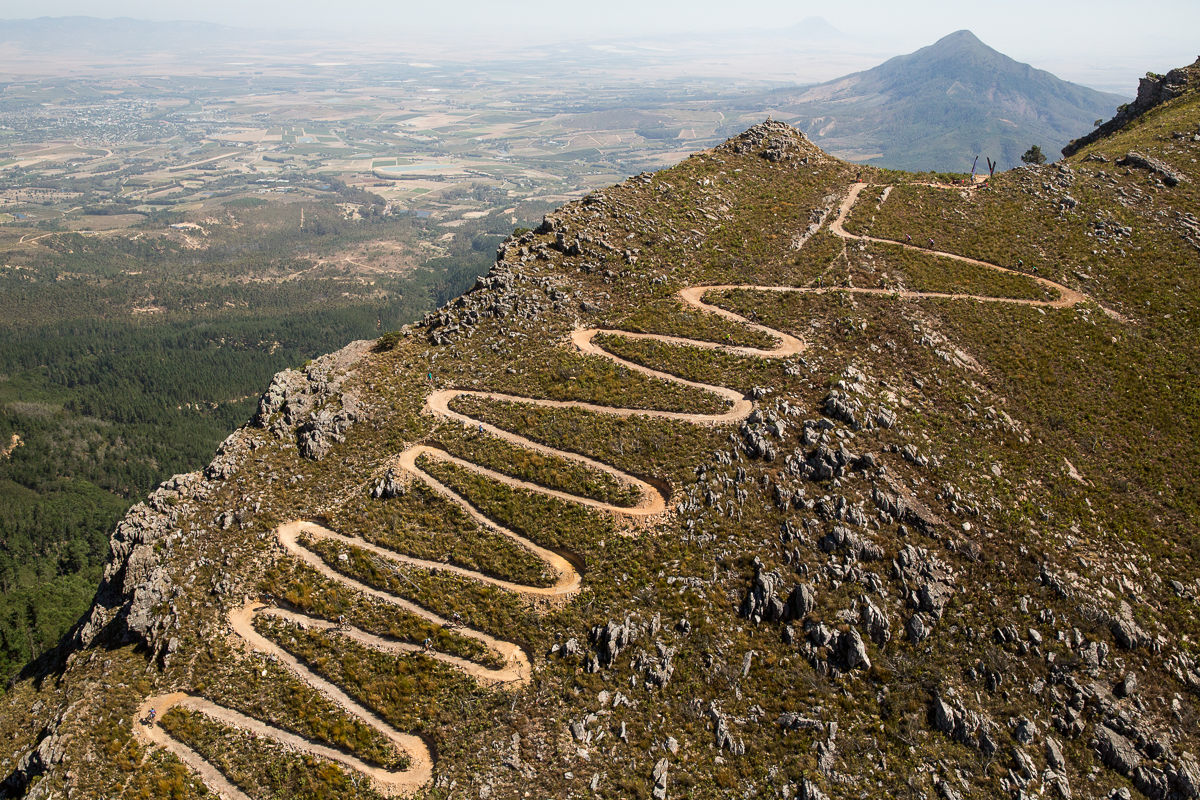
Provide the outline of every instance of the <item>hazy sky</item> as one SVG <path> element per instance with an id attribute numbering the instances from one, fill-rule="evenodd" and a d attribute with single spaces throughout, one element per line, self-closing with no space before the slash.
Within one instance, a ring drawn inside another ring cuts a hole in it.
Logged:
<path id="1" fill-rule="evenodd" d="M 106 17 L 126 16 L 154 20 L 200 20 L 245 27 L 316 28 L 376 33 L 389 27 L 419 31 L 442 40 L 461 32 L 537 42 L 676 32 L 716 32 L 734 29 L 786 27 L 810 16 L 822 16 L 844 32 L 880 40 L 896 54 L 911 51 L 958 29 L 970 29 L 986 43 L 1012 57 L 1052 70 L 1069 61 L 1094 70 L 1118 61 L 1161 70 L 1193 61 L 1200 52 L 1200 3 L 1196 0 L 1158 0 L 1152 6 L 1130 0 L 1021 0 L 965 2 L 961 0 L 844 0 L 835 4 L 795 0 L 594 0 L 588 3 L 541 0 L 362 0 L 350 3 L 311 0 L 0 0 L 0 19 L 74 15 Z"/>

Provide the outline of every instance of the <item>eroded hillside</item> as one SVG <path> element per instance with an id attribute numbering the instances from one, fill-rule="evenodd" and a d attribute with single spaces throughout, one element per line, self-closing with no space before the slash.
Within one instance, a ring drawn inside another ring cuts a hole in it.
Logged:
<path id="1" fill-rule="evenodd" d="M 168 482 L 119 526 L 96 606 L 54 657 L 31 666 L 3 701 L 9 793 L 29 797 L 372 796 L 415 792 L 425 797 L 787 797 L 1200 796 L 1197 653 L 1197 336 L 1200 115 L 1194 87 L 1060 164 L 1012 170 L 983 185 L 942 185 L 920 175 L 864 170 L 828 157 L 789 126 L 769 121 L 670 170 L 641 176 L 567 206 L 504 244 L 488 277 L 420 324 L 278 375 L 252 422 L 231 437 L 208 470 Z"/>

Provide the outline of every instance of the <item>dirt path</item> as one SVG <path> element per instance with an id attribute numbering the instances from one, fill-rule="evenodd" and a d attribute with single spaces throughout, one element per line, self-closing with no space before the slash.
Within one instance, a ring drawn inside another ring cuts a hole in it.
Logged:
<path id="1" fill-rule="evenodd" d="M 549 565 L 559 577 L 552 587 L 535 587 L 510 582 L 464 568 L 399 554 L 355 537 L 345 536 L 312 521 L 297 520 L 280 526 L 274 533 L 285 550 L 327 578 L 437 625 L 449 626 L 451 622 L 416 604 L 343 575 L 298 542 L 302 535 L 361 549 L 392 562 L 450 574 L 501 588 L 532 600 L 557 605 L 580 591 L 581 575 L 570 558 L 540 546 L 487 518 L 470 502 L 421 469 L 417 460 L 423 456 L 451 463 L 508 486 L 545 495 L 633 519 L 665 514 L 668 499 L 661 489 L 600 461 L 533 442 L 522 436 L 473 419 L 448 408 L 454 397 L 467 396 L 553 408 L 571 408 L 624 417 L 643 415 L 707 425 L 741 422 L 754 410 L 754 403 L 733 389 L 690 381 L 628 361 L 600 348 L 593 340 L 601 334 L 726 352 L 755 358 L 786 358 L 804 353 L 806 342 L 705 302 L 705 293 L 738 290 L 821 294 L 833 292 L 896 296 L 906 299 L 949 298 L 1061 308 L 1084 302 L 1087 297 L 1061 284 L 959 255 L 848 233 L 843 223 L 866 184 L 855 184 L 842 202 L 830 230 L 843 239 L 891 244 L 1031 279 L 1059 293 L 1058 299 L 1044 301 L 942 293 L 898 292 L 882 289 L 731 285 L 688 287 L 676 294 L 683 303 L 702 312 L 714 314 L 775 339 L 776 345 L 769 350 L 660 335 L 591 328 L 573 330 L 569 340 L 580 353 L 603 357 L 644 375 L 707 392 L 729 403 L 727 411 L 710 414 L 609 407 L 584 402 L 546 400 L 475 390 L 439 390 L 428 394 L 424 412 L 483 430 L 515 445 L 593 468 L 640 490 L 639 504 L 626 508 L 554 490 L 490 470 L 426 445 L 412 445 L 395 458 L 393 465 L 459 506 L 478 524 L 508 538 Z M 258 613 L 344 637 L 381 652 L 400 655 L 422 652 L 423 648 L 291 611 L 250 602 L 229 616 L 233 631 L 253 649 L 271 655 L 319 693 L 382 734 L 413 760 L 408 771 L 395 772 L 368 765 L 356 758 L 186 693 L 150 697 L 138 711 L 142 717 L 153 707 L 161 713 L 174 706 L 183 706 L 297 749 L 329 759 L 371 778 L 384 793 L 413 793 L 432 778 L 433 756 L 421 738 L 400 732 L 258 632 L 252 622 Z M 435 650 L 425 655 L 461 670 L 486 685 L 521 686 L 530 682 L 532 660 L 519 646 L 474 629 L 459 626 L 455 633 L 479 642 L 502 658 L 505 665 L 497 670 Z M 211 790 L 239 800 L 245 796 L 216 769 L 156 726 L 139 726 L 138 733 L 155 745 L 167 748 L 199 773 Z"/>
<path id="2" fill-rule="evenodd" d="M 262 722 L 204 699 L 183 693 L 175 693 L 147 699 L 138 709 L 138 720 L 145 720 L 151 708 L 155 709 L 160 715 L 175 707 L 196 711 L 222 723 L 277 742 L 296 751 L 305 752 L 333 761 L 370 778 L 385 795 L 414 791 L 430 777 L 431 769 L 419 774 L 420 770 L 412 768 L 403 772 L 391 771 L 362 761 L 337 749 L 316 743 L 285 730 Z M 199 773 L 210 788 L 232 800 L 250 800 L 246 795 L 196 752 L 171 737 L 158 725 L 143 725 L 139 723 L 138 733 L 143 737 L 170 750 Z M 396 734 L 403 739 L 416 738 Z"/>
<path id="3" fill-rule="evenodd" d="M 551 490 L 498 473 L 431 448 L 423 448 L 431 455 L 456 464 L 510 486 L 534 491 L 614 513 L 629 516 L 650 516 L 662 513 L 666 510 L 666 499 L 661 491 L 652 485 L 603 463 L 578 454 L 557 450 L 531 441 L 507 431 L 450 410 L 448 404 L 453 398 L 462 395 L 471 395 L 515 402 L 537 403 L 527 398 L 502 394 L 453 390 L 439 390 L 430 394 L 425 403 L 425 411 L 465 424 L 472 428 L 482 428 L 493 436 L 540 453 L 582 464 L 609 475 L 619 482 L 637 487 L 641 495 L 639 503 L 632 507 L 616 506 Z M 445 494 L 462 502 L 450 489 L 445 489 Z M 423 479 L 437 483 L 434 479 L 422 473 Z M 594 407 L 611 412 L 622 410 Z"/>
<path id="4" fill-rule="evenodd" d="M 565 567 L 560 580 L 552 587 L 531 587 L 507 582 L 461 568 L 439 562 L 431 562 L 400 555 L 357 538 L 347 537 L 327 529 L 317 523 L 306 521 L 296 521 L 280 526 L 276 531 L 279 541 L 290 554 L 304 561 L 330 579 L 348 585 L 356 590 L 408 611 L 438 625 L 450 626 L 451 622 L 415 604 L 369 586 L 335 571 L 317 555 L 301 546 L 297 540 L 302 532 L 316 539 L 328 539 L 365 550 L 375 555 L 400 563 L 406 563 L 432 570 L 452 573 L 484 583 L 492 584 L 529 597 L 540 598 L 574 594 L 579 590 L 579 577 L 574 568 L 560 556 L 555 556 Z M 467 628 L 458 628 L 462 635 L 476 638 L 508 659 L 521 659 L 524 674 L 528 674 L 528 660 L 517 646 L 494 639 L 486 634 Z"/>
<path id="5" fill-rule="evenodd" d="M 873 184 L 855 184 L 841 203 L 838 215 L 830 225 L 831 232 L 846 240 L 865 241 L 896 246 L 1032 280 L 1044 287 L 1059 292 L 1059 299 L 1051 301 L 943 293 L 897 292 L 880 289 L 850 288 L 838 290 L 857 293 L 894 295 L 908 299 L 932 298 L 971 299 L 983 302 L 1002 302 L 1020 305 L 1062 308 L 1077 305 L 1089 299 L 1086 295 L 1066 286 L 1041 277 L 960 255 L 896 241 L 855 234 L 845 231 L 844 223 L 859 195 Z M 1097 303 L 1104 313 L 1114 319 L 1124 321 L 1120 314 Z M 930 187 L 954 190 L 964 188 L 934 184 L 922 184 Z"/>
<path id="6" fill-rule="evenodd" d="M 525 481 L 485 468 L 432 447 L 418 445 L 406 451 L 397 461 L 402 468 L 421 476 L 426 483 L 439 492 L 461 505 L 470 507 L 470 503 L 421 470 L 415 463 L 416 459 L 425 456 L 456 465 L 508 486 L 541 494 L 610 513 L 628 516 L 649 516 L 665 512 L 665 502 L 661 493 L 651 485 L 587 458 L 580 456 L 574 459 L 598 470 L 613 474 L 618 481 L 640 488 L 643 494 L 638 504 L 632 507 L 618 506 L 602 501 L 570 494 Z M 539 547 L 497 525 L 472 508 L 467 511 L 480 523 L 513 537 L 518 543 L 554 565 L 555 554 Z M 500 438 L 525 446 L 526 440 L 497 428 L 492 428 Z M 452 418 L 465 420 L 473 428 L 482 424 L 456 414 Z M 545 448 L 558 457 L 560 452 Z M 486 430 L 491 426 L 482 425 Z"/>
<path id="7" fill-rule="evenodd" d="M 45 238 L 55 235 L 55 233 L 50 233 L 38 235 L 28 239 L 28 243 L 33 243 Z M 18 244 L 22 244 L 27 242 L 27 238 L 31 235 L 27 234 L 21 237 Z"/>
<path id="8" fill-rule="evenodd" d="M 529 683 L 528 661 L 522 658 L 524 654 L 517 650 L 509 666 L 499 669 L 489 669 L 469 660 L 432 650 L 427 651 L 421 646 L 378 636 L 351 626 L 340 627 L 335 623 L 278 608 L 262 608 L 260 613 L 314 629 L 336 633 L 372 649 L 391 654 L 408 655 L 422 653 L 428 657 L 448 664 L 463 671 L 488 686 L 523 685 Z M 460 635 L 469 635 L 466 628 L 459 628 L 455 631 Z"/>
<path id="9" fill-rule="evenodd" d="M 228 800 L 252 800 L 233 784 L 218 770 L 193 750 L 166 734 L 164 730 L 156 725 L 143 725 L 151 710 L 165 714 L 171 707 L 184 704 L 193 697 L 184 693 L 178 692 L 148 698 L 139 706 L 134 723 L 136 737 L 154 746 L 164 748 L 176 756 L 185 764 L 194 770 L 209 790 Z"/>

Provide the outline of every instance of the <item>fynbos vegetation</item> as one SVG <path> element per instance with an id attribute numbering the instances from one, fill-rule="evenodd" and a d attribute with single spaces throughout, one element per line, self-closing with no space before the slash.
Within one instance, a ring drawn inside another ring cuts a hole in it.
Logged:
<path id="1" fill-rule="evenodd" d="M 97 605 L 64 646 L 4 698 L 12 787 L 103 797 L 133 785 L 196 798 L 218 774 L 250 797 L 421 791 L 431 796 L 532 797 L 1200 797 L 1198 603 L 1200 592 L 1198 345 L 1192 320 L 1200 294 L 1199 62 L 1173 97 L 1056 165 L 1030 164 L 977 183 L 860 168 L 830 157 L 790 126 L 769 120 L 668 170 L 636 177 L 567 205 L 501 244 L 495 265 L 466 293 L 375 347 L 355 346 L 280 377 L 206 472 L 162 487 L 119 528 Z M 156 702 L 162 727 L 143 724 L 145 704 Z"/>

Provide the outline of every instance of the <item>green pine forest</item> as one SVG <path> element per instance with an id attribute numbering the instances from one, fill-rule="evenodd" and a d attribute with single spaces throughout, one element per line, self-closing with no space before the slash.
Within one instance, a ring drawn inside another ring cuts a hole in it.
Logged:
<path id="1" fill-rule="evenodd" d="M 252 415 L 258 398 L 275 373 L 363 338 L 375 338 L 462 293 L 492 262 L 497 244 L 514 228 L 511 216 L 463 220 L 451 242 L 432 221 L 379 214 L 373 205 L 361 220 L 347 220 L 332 202 L 306 202 L 304 230 L 294 224 L 298 204 L 232 202 L 221 210 L 226 224 L 210 228 L 201 249 L 182 247 L 168 235 L 170 225 L 189 219 L 176 212 L 158 213 L 119 235 L 92 237 L 53 230 L 34 247 L 13 246 L 28 228 L 0 226 L 0 339 L 0 488 L 0 674 L 7 680 L 30 660 L 50 650 L 90 604 L 108 553 L 108 536 L 127 508 L 172 474 L 203 468 L 223 439 Z M 371 241 L 434 242 L 415 270 L 379 274 L 370 282 L 349 281 L 341 269 L 320 264 L 357 243 Z M 548 208 L 519 207 L 517 223 L 528 225 Z M 135 307 L 153 305 L 158 313 L 134 313 Z"/>

